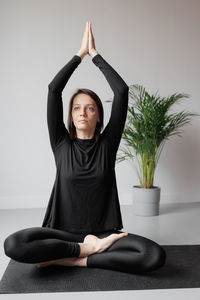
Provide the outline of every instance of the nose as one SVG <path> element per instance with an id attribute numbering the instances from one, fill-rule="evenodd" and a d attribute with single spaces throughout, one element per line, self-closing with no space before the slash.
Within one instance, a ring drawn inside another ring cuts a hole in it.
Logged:
<path id="1" fill-rule="evenodd" d="M 80 112 L 80 116 L 85 116 L 86 114 L 86 110 L 83 108 Z"/>

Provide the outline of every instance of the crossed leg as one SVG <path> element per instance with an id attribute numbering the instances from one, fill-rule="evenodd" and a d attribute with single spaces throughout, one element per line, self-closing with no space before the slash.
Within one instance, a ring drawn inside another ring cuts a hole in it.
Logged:
<path id="1" fill-rule="evenodd" d="M 163 248 L 159 245 L 153 241 L 144 237 L 130 233 L 129 234 L 111 245 L 106 251 L 99 254 L 94 254 L 89 256 L 87 262 L 87 267 L 101 268 L 119 271 L 133 274 L 147 272 L 155 270 L 161 267 L 165 264 L 166 254 Z M 101 238 L 105 236 L 105 233 L 97 235 Z"/>
<path id="2" fill-rule="evenodd" d="M 114 270 L 131 273 L 136 273 L 150 271 L 157 269 L 164 265 L 165 261 L 165 252 L 158 244 L 146 238 L 130 233 L 119 237 L 122 232 L 118 231 L 112 231 L 96 234 L 96 238 L 94 235 L 76 234 L 51 228 L 37 227 L 33 227 L 17 231 L 7 237 L 4 243 L 4 248 L 6 255 L 17 261 L 28 263 L 38 263 L 38 266 L 46 266 L 52 264 L 67 266 L 77 266 L 102 268 Z M 96 239 L 98 245 L 93 253 L 94 254 L 87 255 L 87 250 L 84 255 L 85 250 L 82 246 L 91 242 L 91 239 Z M 82 248 L 84 252 L 80 252 Z"/>
<path id="3" fill-rule="evenodd" d="M 118 233 L 114 232 L 101 238 L 96 237 L 98 236 L 92 235 L 90 234 L 85 236 L 83 243 L 78 243 L 80 247 L 80 252 L 79 257 L 72 257 L 59 259 L 51 261 L 43 262 L 38 264 L 38 267 L 43 267 L 51 265 L 73 266 L 87 267 L 87 260 L 90 255 L 104 252 L 105 251 L 115 242 L 124 237 L 128 235 L 128 233 L 124 232 Z"/>
<path id="4" fill-rule="evenodd" d="M 99 253 L 104 251 L 113 243 L 120 238 L 121 238 L 128 233 L 122 233 L 118 234 L 114 233 L 101 239 L 100 239 L 93 235 L 72 233 L 56 229 L 41 227 L 31 227 L 14 232 L 5 239 L 4 244 L 4 250 L 6 255 L 17 261 L 27 263 L 39 263 L 38 266 L 46 266 L 51 264 L 68 265 L 75 265 L 86 266 L 87 257 L 94 253 Z"/>
<path id="5" fill-rule="evenodd" d="M 56 229 L 49 228 L 43 227 L 32 227 L 17 231 L 11 234 L 5 239 L 4 244 L 4 250 L 6 255 L 15 260 L 20 262 L 29 263 L 38 263 L 46 261 L 51 260 L 67 257 L 78 257 L 80 253 L 80 247 L 78 243 L 84 239 L 85 235 L 83 234 L 76 234 Z"/>

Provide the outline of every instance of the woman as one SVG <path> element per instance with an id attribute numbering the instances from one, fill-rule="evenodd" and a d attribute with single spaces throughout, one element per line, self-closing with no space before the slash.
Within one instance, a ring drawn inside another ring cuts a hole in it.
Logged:
<path id="1" fill-rule="evenodd" d="M 131 273 L 138 273 L 152 271 L 164 265 L 165 261 L 165 252 L 158 244 L 144 237 L 120 231 L 123 227 L 117 190 L 115 172 L 115 162 L 116 156 L 127 115 L 128 99 L 128 87 L 124 81 L 96 50 L 95 43 L 90 22 L 87 22 L 80 50 L 58 73 L 49 85 L 47 112 L 47 119 L 50 141 L 56 164 L 57 170 L 56 177 L 42 226 L 23 229 L 13 233 L 6 238 L 4 242 L 5 254 L 17 261 L 27 263 L 37 263 L 38 268 L 51 265 L 90 267 L 97 267 Z M 69 131 L 65 127 L 63 119 L 62 92 L 71 75 L 88 53 L 92 58 L 92 62 L 101 70 L 113 91 L 114 96 L 110 120 L 102 133 L 103 123 L 103 108 L 99 97 L 92 91 L 88 89 L 78 89 L 71 98 L 69 105 L 68 127 Z"/>

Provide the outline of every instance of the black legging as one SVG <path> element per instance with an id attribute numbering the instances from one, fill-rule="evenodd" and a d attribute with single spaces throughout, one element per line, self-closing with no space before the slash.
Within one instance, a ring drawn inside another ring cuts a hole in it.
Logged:
<path id="1" fill-rule="evenodd" d="M 78 243 L 82 243 L 86 234 L 82 234 L 72 233 L 56 229 L 44 227 L 31 227 L 14 232 L 5 239 L 4 244 L 4 251 L 7 256 L 17 261 L 25 263 L 38 263 L 62 258 L 73 257 L 78 257 L 80 253 L 80 247 Z M 151 240 L 144 237 L 129 233 L 129 234 L 113 243 L 106 251 L 88 256 L 87 263 L 87 267 L 101 268 L 120 271 L 130 273 L 139 273 L 156 270 L 164 265 L 166 256 L 163 248 Z M 113 233 L 120 233 L 123 231 L 113 231 L 115 230 L 95 234 L 98 238 L 103 238 Z"/>

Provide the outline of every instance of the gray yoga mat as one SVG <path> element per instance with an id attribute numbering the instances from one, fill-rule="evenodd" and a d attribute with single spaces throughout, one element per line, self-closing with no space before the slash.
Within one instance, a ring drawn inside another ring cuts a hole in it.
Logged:
<path id="1" fill-rule="evenodd" d="M 68 267 L 60 266 L 51 266 L 38 269 L 36 264 L 27 264 L 17 262 L 11 259 L 4 273 L 0 283 L 0 294 L 27 293 L 42 293 L 96 291 L 131 290 L 161 289 L 180 288 L 200 288 L 200 245 L 175 245 L 171 246 L 167 245 L 162 247 L 166 250 L 167 257 L 165 266 L 158 270 L 149 273 L 137 275 L 121 272 L 109 270 L 94 268 Z"/>

